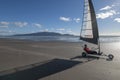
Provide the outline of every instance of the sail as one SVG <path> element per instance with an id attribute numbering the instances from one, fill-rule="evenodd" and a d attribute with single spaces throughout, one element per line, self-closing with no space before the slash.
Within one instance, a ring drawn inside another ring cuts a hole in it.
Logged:
<path id="1" fill-rule="evenodd" d="M 97 22 L 95 13 L 93 5 L 92 0 L 85 0 L 84 8 L 84 12 L 82 26 L 81 30 L 80 39 L 87 42 L 95 44 L 98 44 L 99 35 L 98 30 Z"/>

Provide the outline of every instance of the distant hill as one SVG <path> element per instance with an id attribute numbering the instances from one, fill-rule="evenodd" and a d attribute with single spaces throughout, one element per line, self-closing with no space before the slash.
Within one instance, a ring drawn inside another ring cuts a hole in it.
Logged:
<path id="1" fill-rule="evenodd" d="M 62 34 L 54 32 L 39 32 L 35 33 L 25 34 L 18 34 L 13 36 L 73 36 L 75 35 L 66 34 Z"/>

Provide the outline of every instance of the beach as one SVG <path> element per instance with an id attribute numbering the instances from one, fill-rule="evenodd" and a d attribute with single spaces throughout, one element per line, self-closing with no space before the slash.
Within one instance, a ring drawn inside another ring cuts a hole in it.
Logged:
<path id="1" fill-rule="evenodd" d="M 95 57 L 91 56 L 86 58 L 83 58 L 81 55 L 83 51 L 82 46 L 84 44 L 77 42 L 72 42 L 52 41 L 33 41 L 27 40 L 7 39 L 0 39 L 0 80 L 119 80 L 120 78 L 119 73 L 120 75 L 120 61 L 119 57 L 120 57 L 119 53 L 120 49 L 120 44 L 119 42 L 105 43 L 101 43 L 101 51 L 106 54 L 112 54 L 114 55 L 114 59 L 112 60 L 108 60 L 107 57 L 102 56 L 98 59 L 99 56 Z"/>

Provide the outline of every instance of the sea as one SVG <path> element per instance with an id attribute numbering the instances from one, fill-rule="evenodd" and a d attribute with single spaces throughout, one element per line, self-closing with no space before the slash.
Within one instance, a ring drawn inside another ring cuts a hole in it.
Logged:
<path id="1" fill-rule="evenodd" d="M 83 42 L 81 41 L 79 36 L 0 36 L 0 38 L 4 38 L 15 39 L 25 40 L 38 41 L 57 41 L 70 42 Z M 120 42 L 120 36 L 100 36 L 100 42 L 102 42 L 105 43 L 103 42 L 107 43 L 116 42 Z"/>

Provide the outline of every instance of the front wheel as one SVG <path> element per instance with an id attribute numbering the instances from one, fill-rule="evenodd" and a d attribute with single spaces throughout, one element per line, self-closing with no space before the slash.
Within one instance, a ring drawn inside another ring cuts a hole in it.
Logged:
<path id="1" fill-rule="evenodd" d="M 82 57 L 86 57 L 87 55 L 84 51 L 82 54 Z"/>
<path id="2" fill-rule="evenodd" d="M 109 53 L 108 58 L 112 60 L 114 57 L 111 53 L 110 55 Z"/>

